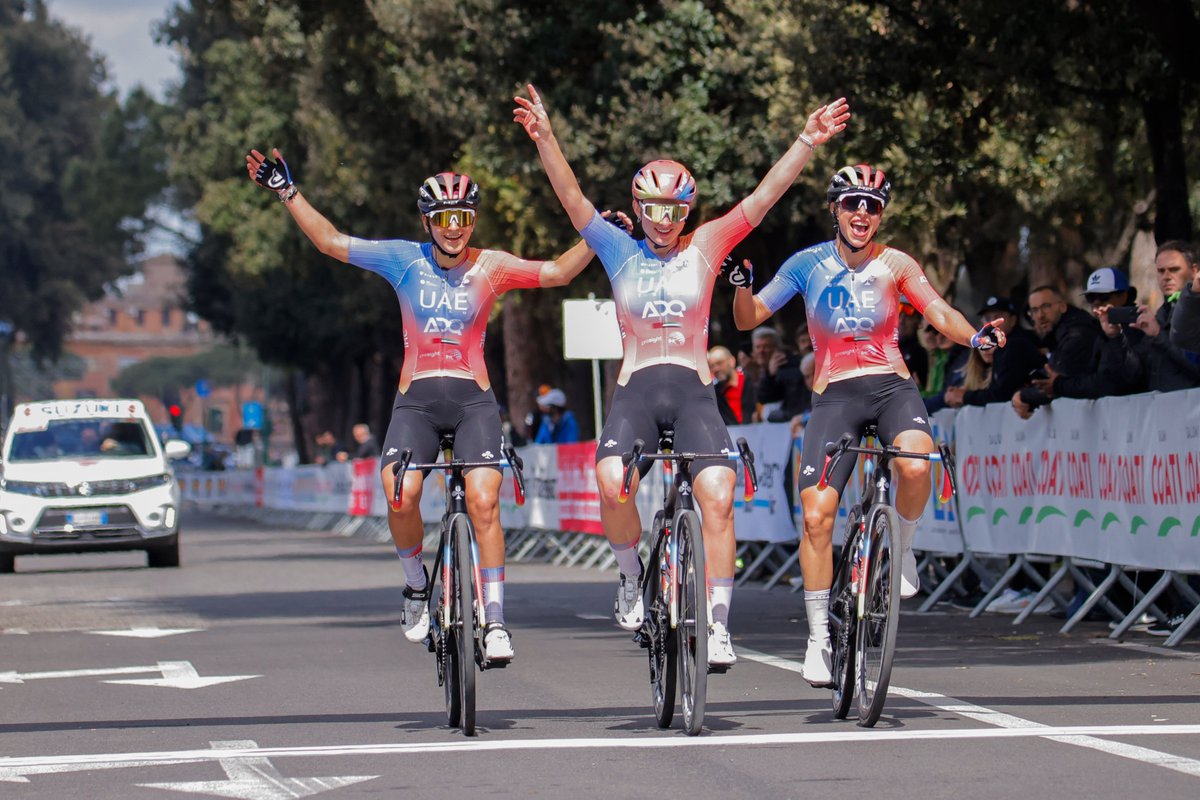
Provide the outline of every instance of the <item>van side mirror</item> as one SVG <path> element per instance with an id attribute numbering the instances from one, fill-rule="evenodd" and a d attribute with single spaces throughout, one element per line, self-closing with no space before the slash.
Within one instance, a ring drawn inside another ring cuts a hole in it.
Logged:
<path id="1" fill-rule="evenodd" d="M 164 452 L 167 458 L 175 460 L 185 458 L 191 453 L 192 447 L 187 441 L 180 439 L 168 439 L 164 446 Z"/>

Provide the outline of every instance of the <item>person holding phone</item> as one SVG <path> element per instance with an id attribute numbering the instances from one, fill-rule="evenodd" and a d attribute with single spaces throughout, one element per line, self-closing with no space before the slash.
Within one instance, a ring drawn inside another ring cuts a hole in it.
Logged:
<path id="1" fill-rule="evenodd" d="M 1018 390 L 1012 397 L 1012 404 L 1017 415 L 1027 420 L 1037 408 L 1050 402 L 1053 383 L 1061 376 L 1072 378 L 1086 375 L 1093 367 L 1093 354 L 1098 340 L 1103 337 L 1098 320 L 1091 314 L 1068 303 L 1063 293 L 1055 286 L 1043 285 L 1035 288 L 1029 293 L 1027 313 L 1040 340 L 1040 346 L 1047 354 L 1046 377 L 1031 377 L 1029 384 Z"/>

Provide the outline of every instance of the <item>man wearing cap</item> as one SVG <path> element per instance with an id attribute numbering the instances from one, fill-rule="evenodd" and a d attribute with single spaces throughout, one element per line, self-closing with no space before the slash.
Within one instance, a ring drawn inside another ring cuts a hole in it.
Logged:
<path id="1" fill-rule="evenodd" d="M 552 388 L 537 398 L 537 403 L 542 414 L 540 426 L 534 440 L 536 444 L 561 444 L 579 442 L 578 424 L 573 413 L 566 409 L 566 398 L 562 389 Z"/>
<path id="2" fill-rule="evenodd" d="M 1042 380 L 1052 380 L 1060 376 L 1074 377 L 1087 374 L 1093 368 L 1093 354 L 1097 340 L 1103 336 L 1097 319 L 1090 314 L 1068 303 L 1060 290 L 1055 286 L 1043 285 L 1032 290 L 1028 298 L 1028 313 L 1040 338 L 1040 346 L 1048 352 L 1048 363 Z M 1036 408 L 1049 402 L 1051 398 L 1044 389 L 1031 383 L 1014 394 L 1012 400 L 1014 409 L 1021 418 L 1029 418 Z"/>
<path id="3" fill-rule="evenodd" d="M 996 351 L 993 357 L 991 379 L 987 387 L 968 391 L 962 386 L 948 388 L 945 393 L 946 404 L 952 407 L 959 407 L 963 405 L 983 405 L 996 402 L 1007 402 L 1028 380 L 1029 374 L 1043 365 L 1046 359 L 1039 349 L 1038 337 L 1032 332 L 1021 327 L 1016 305 L 1007 297 L 991 295 L 977 312 L 981 318 L 987 320 L 1001 320 L 999 326 L 1007 336 L 1007 346 Z"/>

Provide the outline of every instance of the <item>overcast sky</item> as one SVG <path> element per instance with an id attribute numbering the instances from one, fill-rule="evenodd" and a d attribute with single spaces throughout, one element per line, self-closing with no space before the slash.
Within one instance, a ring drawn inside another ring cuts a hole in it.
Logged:
<path id="1" fill-rule="evenodd" d="M 152 32 L 155 23 L 163 19 L 176 0 L 46 0 L 51 16 L 82 32 L 91 39 L 92 50 L 105 56 L 110 78 L 123 96 L 138 82 L 161 100 L 166 83 L 176 81 L 178 73 L 171 51 L 154 43 Z"/>

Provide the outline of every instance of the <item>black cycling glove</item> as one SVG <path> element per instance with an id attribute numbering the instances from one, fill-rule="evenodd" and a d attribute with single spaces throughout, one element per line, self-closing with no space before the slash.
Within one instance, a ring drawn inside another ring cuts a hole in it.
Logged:
<path id="1" fill-rule="evenodd" d="M 253 176 L 256 183 L 281 195 L 291 187 L 294 183 L 288 167 L 281 155 L 277 163 L 266 157 Z"/>
<path id="2" fill-rule="evenodd" d="M 731 255 L 726 257 L 722 265 L 722 272 L 726 273 L 730 284 L 737 288 L 752 288 L 753 284 L 752 266 L 750 266 L 748 261 L 741 263 Z"/>

